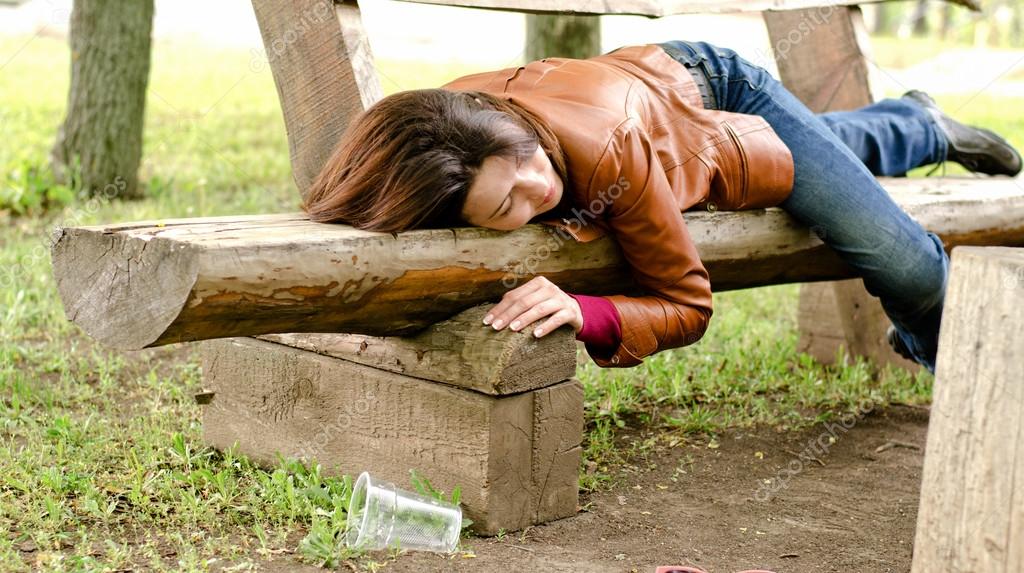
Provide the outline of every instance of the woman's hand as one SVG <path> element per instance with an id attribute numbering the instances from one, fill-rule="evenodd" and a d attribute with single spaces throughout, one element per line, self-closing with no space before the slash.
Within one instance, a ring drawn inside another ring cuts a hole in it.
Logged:
<path id="1" fill-rule="evenodd" d="M 549 316 L 547 320 L 534 329 L 533 335 L 538 338 L 565 324 L 571 324 L 578 335 L 583 325 L 582 311 L 577 301 L 563 291 L 559 287 L 543 276 L 537 276 L 526 283 L 505 293 L 500 302 L 492 308 L 482 321 L 486 325 L 490 325 L 497 331 L 507 325 L 513 330 L 517 331 L 537 320 Z"/>

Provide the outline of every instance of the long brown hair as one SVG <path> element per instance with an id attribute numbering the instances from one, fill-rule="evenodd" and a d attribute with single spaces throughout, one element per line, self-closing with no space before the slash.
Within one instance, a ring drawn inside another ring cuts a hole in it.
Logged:
<path id="1" fill-rule="evenodd" d="M 568 185 L 564 154 L 554 134 L 544 121 L 517 103 L 481 91 L 461 91 L 433 88 L 397 92 L 380 100 L 354 118 L 304 198 L 303 208 L 312 221 L 345 223 L 364 230 L 396 232 L 417 228 L 438 228 L 467 226 L 461 215 L 468 191 L 485 158 L 493 155 L 525 160 L 532 156 L 539 144 L 548 155 L 557 174 Z"/>

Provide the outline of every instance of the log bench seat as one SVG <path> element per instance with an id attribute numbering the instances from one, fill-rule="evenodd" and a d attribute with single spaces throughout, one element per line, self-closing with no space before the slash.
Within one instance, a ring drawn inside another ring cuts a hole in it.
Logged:
<path id="1" fill-rule="evenodd" d="M 499 300 L 513 277 L 521 283 L 536 275 L 544 275 L 569 292 L 597 295 L 628 292 L 636 288 L 613 237 L 606 236 L 582 244 L 549 225 L 531 224 L 510 232 L 474 227 L 409 231 L 398 234 L 362 231 L 346 225 L 313 223 L 302 213 L 158 220 L 58 229 L 53 240 L 52 257 L 57 285 L 69 317 L 95 339 L 114 348 L 133 350 L 177 342 L 284 332 L 342 332 L 394 337 L 413 333 L 477 304 Z M 687 211 L 683 216 L 715 291 L 853 277 L 852 270 L 810 230 L 776 206 L 766 209 L 730 212 Z M 922 225 L 942 238 L 947 251 L 958 245 L 1024 245 L 1024 178 L 882 178 L 892 198 Z M 548 257 L 535 257 L 537 251 L 557 245 Z"/>
<path id="2" fill-rule="evenodd" d="M 327 473 L 368 471 L 395 483 L 406 483 L 413 468 L 445 492 L 461 486 L 463 506 L 478 533 L 493 534 L 576 514 L 583 430 L 583 392 L 574 372 L 581 349 L 568 325 L 535 340 L 528 329 L 495 331 L 482 325 L 481 316 L 517 281 L 543 274 L 568 292 L 598 295 L 637 291 L 612 236 L 581 244 L 548 225 L 532 224 L 508 233 L 474 227 L 389 233 L 364 232 L 342 225 L 312 223 L 300 213 L 146 221 L 56 229 L 52 246 L 54 272 L 67 317 L 104 345 L 127 350 L 202 340 L 204 440 L 219 449 L 238 444 L 241 452 L 270 465 L 278 455 L 318 461 Z M 914 368 L 883 346 L 881 309 L 848 268 L 820 239 L 779 208 L 736 212 L 686 211 L 684 218 L 716 291 L 801 282 L 801 348 L 826 363 L 841 344 L 852 354 Z M 356 0 L 252 0 L 284 112 L 295 182 L 303 195 L 353 115 L 382 97 Z M 863 26 L 857 2 L 837 0 L 602 1 L 415 0 L 421 2 L 540 13 L 663 15 L 708 12 L 762 11 L 772 42 L 784 39 L 810 17 L 815 24 L 777 60 L 784 83 L 814 111 L 849 109 L 870 103 Z M 927 229 L 941 236 L 948 251 L 959 246 L 1024 246 L 1024 179 L 946 177 L 880 180 L 896 201 Z M 975 1 L 953 2 L 977 10 Z M 547 247 L 551 256 L 532 256 Z"/>

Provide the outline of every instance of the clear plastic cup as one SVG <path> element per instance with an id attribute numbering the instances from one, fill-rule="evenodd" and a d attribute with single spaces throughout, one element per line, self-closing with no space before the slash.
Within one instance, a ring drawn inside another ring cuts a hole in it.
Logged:
<path id="1" fill-rule="evenodd" d="M 458 544 L 462 522 L 462 511 L 459 505 L 440 501 L 398 488 L 392 483 L 374 479 L 366 472 L 362 472 L 356 481 L 350 500 L 345 536 L 346 544 L 350 549 L 369 550 L 395 548 L 449 553 L 454 551 Z"/>

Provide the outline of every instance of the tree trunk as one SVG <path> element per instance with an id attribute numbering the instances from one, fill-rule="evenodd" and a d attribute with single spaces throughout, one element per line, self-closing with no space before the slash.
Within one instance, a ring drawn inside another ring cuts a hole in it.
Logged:
<path id="1" fill-rule="evenodd" d="M 896 33 L 902 13 L 902 5 L 895 3 L 881 3 L 875 5 L 876 9 L 876 16 L 874 23 L 873 33 L 881 35 L 892 35 Z"/>
<path id="2" fill-rule="evenodd" d="M 70 20 L 71 78 L 66 117 L 59 131 L 50 157 L 57 179 L 72 183 L 75 187 L 106 198 L 141 196 L 138 186 L 138 168 L 141 160 L 144 110 L 150 63 L 150 47 L 154 5 L 153 0 L 75 0 Z"/>
<path id="3" fill-rule="evenodd" d="M 1010 47 L 1018 47 L 1024 45 L 1024 2 L 1018 0 L 1013 3 L 1013 14 L 1010 29 Z"/>
<path id="4" fill-rule="evenodd" d="M 945 40 L 949 39 L 949 35 L 953 29 L 953 23 L 955 16 L 952 5 L 947 3 L 942 6 L 942 13 L 940 34 L 942 39 Z"/>
<path id="5" fill-rule="evenodd" d="M 551 15 L 543 14 L 527 14 L 527 44 L 525 56 L 527 62 L 533 61 L 548 57 L 561 57 L 583 59 L 601 54 L 600 16 Z"/>
<path id="6" fill-rule="evenodd" d="M 991 8 L 990 28 L 988 34 L 987 41 L 987 45 L 993 47 L 1011 47 L 1013 43 L 1015 11 L 1019 10 L 1020 2 L 1017 0 L 1003 0 L 998 2 L 994 2 Z"/>
<path id="7" fill-rule="evenodd" d="M 915 8 L 912 18 L 913 25 L 912 28 L 912 32 L 914 36 L 926 36 L 929 32 L 928 17 L 928 4 L 927 0 L 919 0 Z"/>

